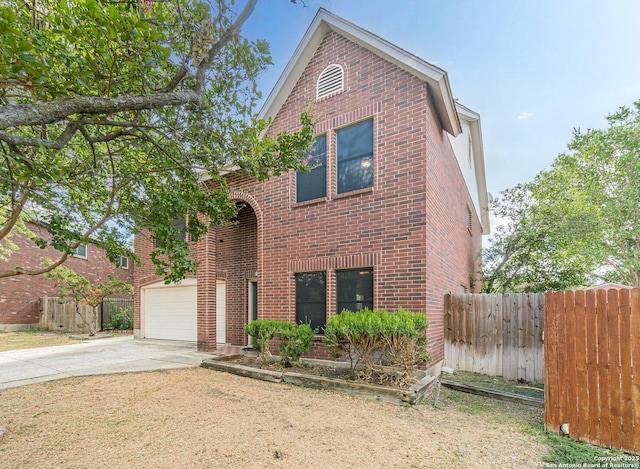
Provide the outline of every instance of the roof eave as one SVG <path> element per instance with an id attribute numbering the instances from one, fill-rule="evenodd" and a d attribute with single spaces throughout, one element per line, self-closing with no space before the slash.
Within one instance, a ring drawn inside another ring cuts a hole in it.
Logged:
<path id="1" fill-rule="evenodd" d="M 490 233 L 490 221 L 489 204 L 486 179 L 486 173 L 484 161 L 484 155 L 481 126 L 480 115 L 460 103 L 456 102 L 456 108 L 459 115 L 469 123 L 474 159 L 475 174 L 478 193 L 479 208 L 483 235 Z"/>
<path id="2" fill-rule="evenodd" d="M 443 128 L 454 137 L 462 132 L 448 77 L 445 71 L 411 54 L 367 31 L 321 8 L 316 15 L 270 94 L 267 98 L 259 114 L 260 118 L 265 119 L 274 118 L 291 92 L 328 31 L 334 31 L 355 43 L 373 52 L 399 67 L 419 78 L 427 83 Z"/>

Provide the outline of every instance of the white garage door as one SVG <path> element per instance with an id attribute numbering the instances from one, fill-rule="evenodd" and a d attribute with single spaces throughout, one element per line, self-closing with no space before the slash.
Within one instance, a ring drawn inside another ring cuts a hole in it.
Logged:
<path id="1" fill-rule="evenodd" d="M 197 290 L 195 285 L 189 286 L 173 286 L 161 288 L 145 288 L 144 299 L 144 338 L 192 341 L 197 341 Z"/>

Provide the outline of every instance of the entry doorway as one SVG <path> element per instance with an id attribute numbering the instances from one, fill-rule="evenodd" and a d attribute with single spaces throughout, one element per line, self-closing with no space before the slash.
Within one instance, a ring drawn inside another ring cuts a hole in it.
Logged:
<path id="1" fill-rule="evenodd" d="M 216 285 L 216 342 L 219 344 L 226 344 L 226 280 L 217 280 Z"/>

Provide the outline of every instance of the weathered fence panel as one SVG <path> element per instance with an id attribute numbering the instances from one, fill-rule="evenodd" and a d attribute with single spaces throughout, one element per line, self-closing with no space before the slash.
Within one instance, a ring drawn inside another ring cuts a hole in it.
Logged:
<path id="1" fill-rule="evenodd" d="M 445 296 L 445 361 L 446 365 L 462 371 L 471 371 L 493 376 L 503 376 L 509 379 L 522 379 L 534 382 L 542 382 L 544 378 L 543 357 L 544 293 L 524 293 L 520 294 L 449 294 Z"/>
<path id="2" fill-rule="evenodd" d="M 595 444 L 619 448 L 629 451 L 640 452 L 640 288 L 630 289 L 592 290 L 572 292 L 547 292 L 545 298 L 545 371 L 544 375 L 545 391 L 545 423 L 547 431 L 559 433 L 562 425 L 572 437 Z"/>
<path id="3" fill-rule="evenodd" d="M 61 331 L 79 333 L 85 333 L 89 332 L 87 326 L 82 319 L 77 313 L 75 300 L 70 298 L 48 297 L 40 298 L 40 308 L 39 329 L 46 330 Z M 79 304 L 80 312 L 91 326 L 92 331 L 98 331 L 101 329 L 99 307 L 94 315 L 94 311 L 89 305 Z"/>

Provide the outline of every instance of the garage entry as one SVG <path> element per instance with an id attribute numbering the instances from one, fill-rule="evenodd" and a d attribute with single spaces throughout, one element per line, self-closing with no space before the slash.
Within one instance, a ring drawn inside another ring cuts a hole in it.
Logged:
<path id="1" fill-rule="evenodd" d="M 186 281 L 179 285 L 165 285 L 161 283 L 142 288 L 143 334 L 144 338 L 189 341 L 197 341 L 197 287 L 194 280 Z"/>

